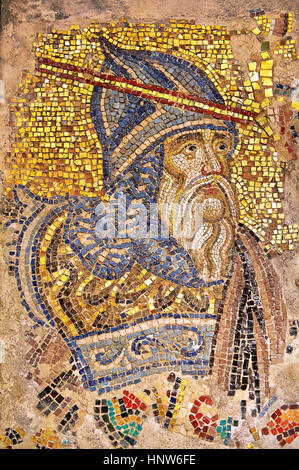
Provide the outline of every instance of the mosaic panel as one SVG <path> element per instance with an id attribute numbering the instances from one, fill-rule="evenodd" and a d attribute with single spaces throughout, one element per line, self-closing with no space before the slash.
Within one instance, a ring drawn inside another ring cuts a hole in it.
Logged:
<path id="1" fill-rule="evenodd" d="M 74 24 L 66 30 L 39 34 L 33 45 L 35 68 L 24 75 L 11 106 L 12 146 L 6 157 L 8 171 L 2 203 L 8 267 L 12 282 L 16 283 L 21 307 L 29 315 L 31 327 L 25 332 L 28 348 L 24 356 L 31 368 L 26 378 L 36 392 L 35 411 L 43 421 L 38 428 L 22 429 L 17 422 L 1 432 L 0 441 L 2 448 L 19 448 L 27 437 L 27 446 L 40 449 L 78 448 L 77 438 L 86 420 L 91 419 L 99 435 L 99 448 L 138 448 L 147 425 L 170 435 L 177 433 L 205 447 L 255 448 L 272 435 L 274 447 L 285 447 L 297 439 L 299 425 L 298 404 L 277 399 L 269 369 L 283 362 L 296 348 L 298 320 L 289 318 L 272 258 L 295 248 L 298 237 L 298 224 L 288 222 L 284 214 L 285 178 L 289 165 L 297 159 L 299 105 L 295 81 L 280 77 L 278 69 L 298 58 L 292 31 L 292 12 L 270 17 L 261 8 L 248 12 L 255 28 L 230 29 L 223 26 L 198 25 L 195 21 L 170 20 L 166 24 L 94 22 L 84 28 Z M 251 54 L 245 73 L 233 44 L 237 40 L 258 41 L 259 51 Z M 246 425 L 247 440 L 242 437 Z"/>

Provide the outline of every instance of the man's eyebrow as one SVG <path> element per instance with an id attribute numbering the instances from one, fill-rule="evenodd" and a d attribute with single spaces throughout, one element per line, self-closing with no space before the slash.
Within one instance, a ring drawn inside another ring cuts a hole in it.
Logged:
<path id="1" fill-rule="evenodd" d="M 218 136 L 223 137 L 223 136 L 231 138 L 231 133 L 230 135 L 229 131 L 221 130 L 217 130 L 215 131 L 214 132 L 214 138 L 216 135 L 216 137 Z"/>
<path id="2" fill-rule="evenodd" d="M 202 138 L 202 133 L 198 131 L 191 131 L 189 132 L 179 136 L 176 141 L 176 143 L 179 143 L 189 138 Z"/>
<path id="3" fill-rule="evenodd" d="M 192 139 L 201 139 L 202 141 L 202 133 L 198 131 L 190 131 L 178 136 L 175 140 L 169 143 L 169 150 L 171 151 L 175 149 L 177 149 L 178 146 L 184 143 L 184 141 L 186 141 Z"/>
<path id="4" fill-rule="evenodd" d="M 201 131 L 197 131 L 199 130 L 194 131 L 190 131 L 178 136 L 176 140 L 170 144 L 170 148 L 171 148 L 180 144 L 189 139 L 198 139 L 202 140 L 203 136 L 203 132 L 207 131 L 204 129 Z M 224 137 L 222 136 L 230 137 L 230 135 L 229 130 L 223 129 L 213 130 L 215 129 L 208 129 L 208 131 L 212 131 L 213 132 L 213 136 L 215 136 Z"/>

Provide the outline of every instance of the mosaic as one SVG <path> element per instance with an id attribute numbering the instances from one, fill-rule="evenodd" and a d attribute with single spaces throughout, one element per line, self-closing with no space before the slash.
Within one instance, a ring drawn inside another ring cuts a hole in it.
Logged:
<path id="1" fill-rule="evenodd" d="M 7 242 L 7 262 L 12 281 L 17 283 L 21 305 L 32 321 L 26 333 L 28 348 L 24 355 L 31 371 L 26 378 L 36 391 L 35 411 L 43 417 L 44 428 L 20 429 L 18 422 L 1 431 L 0 442 L 3 448 L 17 448 L 27 437 L 32 448 L 77 448 L 77 433 L 89 416 L 107 448 L 136 448 L 147 421 L 168 433 L 178 433 L 206 445 L 255 448 L 267 436 L 273 436 L 274 447 L 288 446 L 299 434 L 299 404 L 278 400 L 270 380 L 270 367 L 283 362 L 293 352 L 299 320 L 288 318 L 272 258 L 294 248 L 298 238 L 298 225 L 287 223 L 283 210 L 285 171 L 297 157 L 299 104 L 294 82 L 277 78 L 276 67 L 298 59 L 292 32 L 293 13 L 286 12 L 274 18 L 259 9 L 247 13 L 256 23 L 253 29 L 230 30 L 223 26 L 200 26 L 193 21 L 171 20 L 166 24 L 94 23 L 84 29 L 74 24 L 68 30 L 39 34 L 34 44 L 35 69 L 25 74 L 11 105 L 12 144 L 6 159 L 9 170 L 2 206 Z M 239 38 L 259 41 L 260 52 L 251 55 L 245 75 L 231 43 Z M 230 414 L 224 412 L 220 396 L 235 405 Z M 245 422 L 249 431 L 246 443 L 238 435 Z"/>

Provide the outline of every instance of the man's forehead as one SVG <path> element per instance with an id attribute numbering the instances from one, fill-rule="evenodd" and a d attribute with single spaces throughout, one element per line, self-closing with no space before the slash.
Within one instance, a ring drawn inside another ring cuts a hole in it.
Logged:
<path id="1" fill-rule="evenodd" d="M 230 130 L 228 126 L 223 120 L 214 118 L 210 118 L 203 115 L 202 116 L 201 114 L 200 119 L 196 120 L 193 123 L 193 127 L 191 124 L 190 129 L 189 129 L 183 133 L 193 133 L 206 131 L 210 131 L 229 132 Z"/>
<path id="2" fill-rule="evenodd" d="M 220 135 L 218 136 L 228 137 L 230 136 L 229 129 L 228 129 L 224 127 L 217 126 L 219 127 L 209 128 L 204 127 L 202 128 L 186 130 L 180 134 L 177 134 L 172 137 L 167 138 L 168 141 L 174 140 L 179 143 L 179 142 L 191 139 L 199 139 L 203 137 L 204 136 L 215 136 Z"/>
<path id="3" fill-rule="evenodd" d="M 190 127 L 189 129 L 184 129 L 178 132 L 172 136 L 166 138 L 166 143 L 174 140 L 178 143 L 187 139 L 192 138 L 196 139 L 205 136 L 220 135 L 224 137 L 228 137 L 231 136 L 231 131 L 222 121 L 218 120 L 212 120 L 204 119 L 199 121 L 194 128 Z"/>

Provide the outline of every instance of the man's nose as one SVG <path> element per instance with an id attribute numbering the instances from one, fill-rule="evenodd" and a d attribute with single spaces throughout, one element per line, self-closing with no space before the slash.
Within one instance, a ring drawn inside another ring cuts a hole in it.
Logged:
<path id="1" fill-rule="evenodd" d="M 220 160 L 216 157 L 214 153 L 209 147 L 207 144 L 205 144 L 200 156 L 199 161 L 200 170 L 201 174 L 205 176 L 210 175 L 219 175 L 223 173 L 223 165 Z"/>

